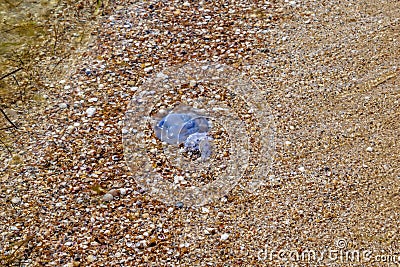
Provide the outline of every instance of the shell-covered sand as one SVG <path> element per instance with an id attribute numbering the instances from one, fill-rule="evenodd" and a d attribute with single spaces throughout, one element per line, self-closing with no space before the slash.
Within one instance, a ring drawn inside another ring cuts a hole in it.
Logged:
<path id="1" fill-rule="evenodd" d="M 12 134 L 14 159 L 4 161 L 0 175 L 0 264 L 23 261 L 26 266 L 275 266 L 289 264 L 296 266 L 347 266 L 354 264 L 369 266 L 381 266 L 389 261 L 399 261 L 400 145 L 400 1 L 239 1 L 115 1 L 93 31 L 95 40 L 85 53 L 79 54 L 70 76 L 62 77 L 50 87 L 45 105 L 25 111 L 20 128 Z M 265 174 L 265 184 L 253 192 L 248 192 L 241 182 L 221 198 L 204 206 L 166 205 L 135 182 L 135 175 L 124 160 L 122 133 L 124 119 L 129 103 L 144 82 L 166 68 L 205 60 L 230 66 L 250 78 L 260 91 L 241 96 L 244 101 L 269 111 L 274 125 L 274 156 L 271 170 Z M 355 258 L 348 255 L 357 252 Z"/>

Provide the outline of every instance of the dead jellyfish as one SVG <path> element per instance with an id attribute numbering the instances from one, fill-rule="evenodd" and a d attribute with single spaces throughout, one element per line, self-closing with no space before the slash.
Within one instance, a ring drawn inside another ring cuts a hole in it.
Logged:
<path id="1" fill-rule="evenodd" d="M 208 120 L 206 117 L 199 115 L 193 112 L 181 113 L 183 112 L 171 112 L 160 120 L 155 126 L 154 129 L 156 135 L 158 139 L 170 145 L 177 145 L 184 144 L 185 151 L 189 153 L 199 153 L 204 161 L 211 156 L 211 146 L 210 142 L 212 139 L 208 134 L 210 127 Z"/>
<path id="2" fill-rule="evenodd" d="M 211 156 L 211 153 L 212 149 L 210 141 L 214 139 L 210 138 L 207 133 L 200 133 L 196 132 L 188 136 L 188 137 L 184 143 L 184 145 L 185 151 L 190 152 L 188 153 L 192 152 L 196 153 L 199 152 L 202 160 L 205 160 Z"/>

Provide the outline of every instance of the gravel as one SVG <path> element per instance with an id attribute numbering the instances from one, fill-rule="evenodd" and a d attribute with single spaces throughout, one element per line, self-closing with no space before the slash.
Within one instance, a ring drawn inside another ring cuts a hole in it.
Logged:
<path id="1" fill-rule="evenodd" d="M 14 140 L 12 158 L 4 151 L 1 173 L 0 216 L 1 256 L 11 254 L 29 258 L 34 266 L 258 266 L 286 264 L 276 255 L 272 258 L 260 257 L 267 251 L 284 249 L 302 251 L 307 248 L 322 252 L 325 248 L 336 249 L 335 239 L 345 239 L 348 249 L 372 248 L 374 255 L 382 251 L 399 253 L 397 244 L 400 219 L 398 209 L 400 184 L 399 173 L 399 100 L 400 69 L 399 1 L 387 1 L 384 5 L 374 1 L 277 1 L 265 2 L 235 0 L 229 2 L 211 1 L 189 2 L 159 2 L 114 1 L 110 15 L 106 13 L 96 29 L 96 41 L 83 53 L 79 53 L 72 75 L 66 75 L 45 92 L 48 97 L 45 104 L 23 113 L 24 118 Z M 218 62 L 232 66 L 251 77 L 265 98 L 256 105 L 269 106 L 275 123 L 276 152 L 272 172 L 264 174 L 270 180 L 252 193 L 245 190 L 242 182 L 220 200 L 201 207 L 186 206 L 183 200 L 171 208 L 135 183 L 135 173 L 128 169 L 124 160 L 124 149 L 121 136 L 124 117 L 129 101 L 144 81 L 167 66 L 202 60 Z M 70 103 L 64 109 L 59 103 Z"/>

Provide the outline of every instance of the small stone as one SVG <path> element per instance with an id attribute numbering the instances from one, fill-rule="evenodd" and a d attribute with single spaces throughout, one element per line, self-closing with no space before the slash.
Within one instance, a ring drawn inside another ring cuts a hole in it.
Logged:
<path id="1" fill-rule="evenodd" d="M 285 145 L 288 146 L 292 144 L 290 141 L 285 141 Z"/>
<path id="2" fill-rule="evenodd" d="M 107 193 L 103 196 L 103 200 L 108 202 L 113 200 L 113 198 L 114 198 L 112 194 L 108 193 Z"/>
<path id="3" fill-rule="evenodd" d="M 68 107 L 69 106 L 65 103 L 62 103 L 58 104 L 58 107 L 62 109 L 64 109 Z"/>
<path id="4" fill-rule="evenodd" d="M 304 172 L 305 170 L 306 169 L 302 166 L 297 169 L 301 172 Z"/>
<path id="5" fill-rule="evenodd" d="M 119 190 L 121 195 L 126 195 L 127 191 L 125 188 L 120 188 Z"/>
<path id="6" fill-rule="evenodd" d="M 153 70 L 153 67 L 148 67 L 144 68 L 145 73 L 146 72 L 151 72 L 149 71 Z"/>
<path id="7" fill-rule="evenodd" d="M 70 246 L 74 243 L 69 241 L 64 244 L 66 246 Z"/>
<path id="8" fill-rule="evenodd" d="M 170 213 L 174 211 L 174 208 L 170 207 L 168 210 L 169 214 Z"/>
<path id="9" fill-rule="evenodd" d="M 176 207 L 180 209 L 181 208 L 183 208 L 184 204 L 183 202 L 177 202 L 176 205 Z"/>
<path id="10" fill-rule="evenodd" d="M 181 182 L 184 181 L 184 177 L 182 176 L 175 176 L 174 179 L 174 183 L 176 183 L 176 184 Z"/>
<path id="11" fill-rule="evenodd" d="M 227 233 L 225 233 L 221 235 L 221 241 L 224 241 L 228 239 L 229 238 L 229 234 Z"/>
<path id="12" fill-rule="evenodd" d="M 93 98 L 89 98 L 88 101 L 88 102 L 92 103 L 93 102 L 97 102 L 98 100 L 98 98 L 94 97 Z"/>
<path id="13" fill-rule="evenodd" d="M 160 72 L 158 73 L 157 73 L 156 77 L 158 78 L 167 79 L 169 76 L 161 72 Z M 135 90 L 133 91 L 135 91 L 139 88 L 137 87 L 133 87 L 131 88 Z"/>
<path id="14" fill-rule="evenodd" d="M 21 202 L 21 198 L 17 197 L 13 197 L 11 200 L 11 201 L 13 204 L 17 204 Z"/>
<path id="15" fill-rule="evenodd" d="M 91 255 L 88 255 L 87 257 L 87 261 L 90 262 L 92 262 L 96 259 L 95 256 Z"/>
<path id="16" fill-rule="evenodd" d="M 373 148 L 371 147 L 369 147 L 365 150 L 368 152 L 373 152 Z"/>
<path id="17" fill-rule="evenodd" d="M 269 178 L 269 181 L 275 183 L 273 182 L 277 182 L 280 180 L 278 179 L 277 179 L 275 175 L 271 175 L 267 178 Z"/>
<path id="18" fill-rule="evenodd" d="M 96 111 L 96 108 L 92 107 L 91 107 L 87 109 L 86 112 L 87 116 L 90 117 L 94 115 Z"/>
<path id="19" fill-rule="evenodd" d="M 205 207 L 202 207 L 201 209 L 202 213 L 209 213 L 209 209 Z"/>
<path id="20" fill-rule="evenodd" d="M 135 244 L 135 247 L 140 248 L 138 249 L 142 249 L 146 247 L 146 241 L 143 240 L 138 242 Z"/>
<path id="21" fill-rule="evenodd" d="M 108 194 L 110 194 L 114 197 L 118 196 L 120 192 L 120 191 L 116 189 L 113 189 L 109 191 Z"/>
<path id="22" fill-rule="evenodd" d="M 190 80 L 190 87 L 194 87 L 197 83 L 196 80 Z"/>

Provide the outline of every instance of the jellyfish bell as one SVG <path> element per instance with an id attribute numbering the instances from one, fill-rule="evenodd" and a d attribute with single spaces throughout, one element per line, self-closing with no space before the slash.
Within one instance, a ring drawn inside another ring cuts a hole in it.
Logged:
<path id="1" fill-rule="evenodd" d="M 191 116 L 186 114 L 174 113 L 170 113 L 159 121 L 155 127 L 155 133 L 158 139 L 171 145 L 177 145 L 183 142 L 185 137 L 185 133 L 190 130 L 194 127 L 193 123 L 186 123 L 191 120 Z"/>
<path id="2" fill-rule="evenodd" d="M 155 133 L 158 139 L 170 145 L 178 145 L 184 143 L 189 136 L 195 133 L 204 133 L 208 131 L 210 127 L 207 118 L 190 109 L 187 107 L 181 107 L 172 111 L 158 121 L 154 127 Z"/>

